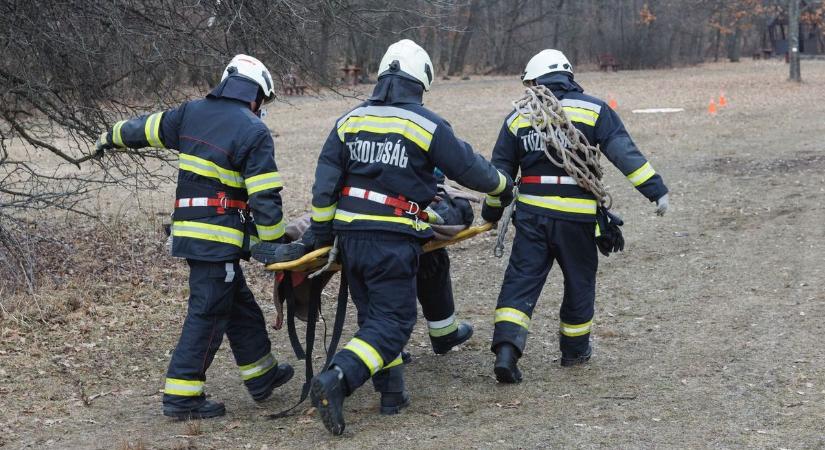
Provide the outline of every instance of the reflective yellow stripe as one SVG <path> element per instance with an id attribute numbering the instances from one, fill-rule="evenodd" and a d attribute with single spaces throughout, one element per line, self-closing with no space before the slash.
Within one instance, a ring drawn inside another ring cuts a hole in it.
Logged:
<path id="1" fill-rule="evenodd" d="M 322 207 L 312 206 L 312 219 L 317 222 L 326 222 L 330 221 L 334 218 L 337 207 L 337 203 L 335 203 L 326 207 Z"/>
<path id="2" fill-rule="evenodd" d="M 631 173 L 627 175 L 627 179 L 632 183 L 635 188 L 647 181 L 656 174 L 655 170 L 652 167 L 648 161 L 639 168 Z"/>
<path id="3" fill-rule="evenodd" d="M 270 189 L 279 188 L 283 188 L 282 176 L 277 172 L 270 172 L 257 175 L 248 178 L 244 181 L 249 196 L 259 192 Z"/>
<path id="4" fill-rule="evenodd" d="M 251 364 L 243 365 L 239 366 L 239 367 L 243 381 L 245 381 L 262 376 L 277 365 L 277 361 L 271 352 L 259 360 Z"/>
<path id="5" fill-rule="evenodd" d="M 158 112 L 149 116 L 146 120 L 144 128 L 145 133 L 145 137 L 150 147 L 163 148 L 165 147 L 160 139 L 159 130 L 163 112 Z"/>
<path id="6" fill-rule="evenodd" d="M 399 354 L 400 355 L 383 367 L 383 371 L 399 365 L 403 364 L 403 359 L 401 355 Z"/>
<path id="7" fill-rule="evenodd" d="M 493 196 L 488 194 L 485 199 L 485 203 L 489 206 L 494 207 L 501 207 L 501 201 L 499 197 L 497 196 Z"/>
<path id="8" fill-rule="evenodd" d="M 593 111 L 587 109 L 575 107 L 565 106 L 564 105 L 563 109 L 569 119 L 573 122 L 578 122 L 586 124 L 590 126 L 595 126 L 596 121 L 598 120 L 599 114 Z"/>
<path id="9" fill-rule="evenodd" d="M 447 320 L 448 324 L 446 325 L 436 322 L 428 322 L 429 334 L 432 337 L 441 337 L 450 334 L 458 329 L 458 323 L 455 319 L 454 315 Z M 436 325 L 443 325 L 438 327 L 434 327 L 434 323 Z"/>
<path id="10" fill-rule="evenodd" d="M 521 115 L 520 115 L 510 123 L 509 128 L 510 132 L 515 135 L 519 129 L 529 127 L 532 125 L 529 119 Z"/>
<path id="11" fill-rule="evenodd" d="M 573 213 L 595 215 L 597 207 L 597 201 L 589 199 L 572 198 L 553 196 L 540 196 L 520 194 L 517 201 L 530 205 L 558 211 Z"/>
<path id="12" fill-rule="evenodd" d="M 172 236 L 194 238 L 234 245 L 242 248 L 244 235 L 242 231 L 229 227 L 222 226 L 190 221 L 174 221 L 172 227 Z"/>
<path id="13" fill-rule="evenodd" d="M 499 178 L 499 183 L 497 187 L 493 191 L 489 192 L 489 194 L 494 195 L 498 195 L 503 192 L 506 186 L 506 177 L 500 172 L 498 172 Z"/>
<path id="14" fill-rule="evenodd" d="M 185 396 L 189 397 L 194 396 L 199 396 L 203 394 L 204 381 L 195 380 L 187 380 L 170 378 L 166 378 L 165 382 L 164 393 L 170 395 Z"/>
<path id="15" fill-rule="evenodd" d="M 122 138 L 121 131 L 122 126 L 127 122 L 123 120 L 116 123 L 113 128 L 112 135 L 112 140 L 113 144 L 119 147 L 125 147 L 125 145 Z"/>
<path id="16" fill-rule="evenodd" d="M 334 218 L 343 222 L 350 223 L 356 220 L 364 220 L 379 221 L 397 223 L 408 225 L 412 227 L 417 231 L 421 231 L 429 228 L 431 226 L 427 222 L 413 220 L 405 217 L 385 216 L 377 215 L 359 214 L 339 209 L 335 213 Z"/>
<path id="17" fill-rule="evenodd" d="M 361 131 L 369 132 L 379 134 L 387 134 L 392 133 L 401 135 L 413 142 L 425 151 L 428 151 L 432 140 L 432 134 L 411 120 L 393 117 L 364 116 L 366 117 L 349 117 L 338 129 L 339 138 L 343 141 L 346 133 L 357 133 Z"/>
<path id="18" fill-rule="evenodd" d="M 584 335 L 590 333 L 592 325 L 592 320 L 585 323 L 576 325 L 568 324 L 561 322 L 560 327 L 560 331 L 562 335 L 570 337 L 575 337 Z"/>
<path id="19" fill-rule="evenodd" d="M 180 170 L 188 171 L 205 177 L 215 179 L 228 186 L 239 188 L 244 188 L 244 181 L 239 172 L 222 168 L 215 163 L 211 161 L 181 152 L 180 157 L 179 166 Z"/>
<path id="20" fill-rule="evenodd" d="M 596 222 L 595 227 L 595 237 L 600 237 L 601 235 L 601 231 L 600 226 L 598 222 Z"/>
<path id="21" fill-rule="evenodd" d="M 497 308 L 495 312 L 495 318 L 494 323 L 505 322 L 510 322 L 521 326 L 529 330 L 530 317 L 521 311 L 514 308 L 504 307 L 502 308 Z"/>
<path id="22" fill-rule="evenodd" d="M 368 343 L 358 338 L 354 338 L 343 348 L 356 354 L 363 363 L 367 366 L 370 371 L 370 374 L 373 375 L 383 368 L 384 363 L 382 358 L 375 348 Z"/>
<path id="23" fill-rule="evenodd" d="M 267 226 L 255 223 L 259 239 L 267 241 L 275 240 L 281 238 L 285 233 L 285 225 L 283 221 L 281 221 L 275 225 Z"/>

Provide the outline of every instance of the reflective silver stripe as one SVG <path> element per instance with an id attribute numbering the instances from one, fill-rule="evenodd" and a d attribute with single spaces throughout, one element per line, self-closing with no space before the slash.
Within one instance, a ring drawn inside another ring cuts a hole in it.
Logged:
<path id="1" fill-rule="evenodd" d="M 226 276 L 224 282 L 229 283 L 233 281 L 235 276 L 234 265 L 234 263 L 230 262 L 226 262 L 225 265 Z"/>
<path id="2" fill-rule="evenodd" d="M 404 134 L 409 134 L 414 142 L 417 138 L 417 140 L 427 149 L 432 141 L 432 135 L 428 136 L 422 134 L 413 127 L 403 124 L 407 124 L 410 122 L 392 122 L 386 123 L 379 121 L 371 120 L 369 116 L 364 117 L 360 116 L 355 116 L 351 118 L 355 123 L 342 125 L 345 129 L 351 126 L 358 128 L 369 127 L 388 132 L 392 132 L 399 129 L 399 127 L 403 127 Z"/>
<path id="3" fill-rule="evenodd" d="M 432 329 L 437 329 L 447 327 L 455 322 L 455 314 L 453 314 L 446 319 L 438 321 L 428 321 L 428 327 Z"/>
<path id="4" fill-rule="evenodd" d="M 388 106 L 378 106 L 373 105 L 358 107 L 340 119 L 337 123 L 336 128 L 340 128 L 350 117 L 362 117 L 368 115 L 383 117 L 395 117 L 410 120 L 431 134 L 435 132 L 437 125 L 430 120 L 414 112 L 400 108 Z"/>
<path id="5" fill-rule="evenodd" d="M 560 102 L 562 106 L 581 108 L 590 110 L 596 113 L 596 114 L 600 114 L 601 106 L 597 104 L 590 102 L 582 100 L 570 99 L 562 99 Z"/>
<path id="6" fill-rule="evenodd" d="M 506 124 L 508 128 L 510 128 L 512 124 L 519 116 L 519 115 L 518 111 L 514 112 L 506 119 Z"/>
<path id="7" fill-rule="evenodd" d="M 181 158 L 180 165 L 190 165 L 200 169 L 203 171 L 208 173 L 210 175 L 203 175 L 212 178 L 217 178 L 225 184 L 235 187 L 240 187 L 244 186 L 244 179 L 239 175 L 224 173 L 212 165 L 203 163 L 189 158 Z M 181 170 L 188 170 L 182 167 L 181 167 Z"/>
<path id="8" fill-rule="evenodd" d="M 252 178 L 245 180 L 245 185 L 248 191 L 258 186 L 271 183 L 277 183 L 282 184 L 282 176 L 277 172 L 275 173 L 267 174 L 268 176 L 257 179 L 252 179 Z"/>
<path id="9" fill-rule="evenodd" d="M 270 370 L 277 362 L 273 354 L 270 353 L 255 363 L 239 366 L 242 378 L 245 381 L 259 376 Z"/>

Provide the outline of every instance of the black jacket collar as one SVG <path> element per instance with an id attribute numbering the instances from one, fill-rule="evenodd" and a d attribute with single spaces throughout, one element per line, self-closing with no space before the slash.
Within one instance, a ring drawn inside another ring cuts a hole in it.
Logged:
<path id="1" fill-rule="evenodd" d="M 536 79 L 537 84 L 547 86 L 553 93 L 560 91 L 565 92 L 569 92 L 573 91 L 578 92 L 584 92 L 584 89 L 579 84 L 575 82 L 572 74 L 561 72 L 557 72 L 542 76 Z"/>

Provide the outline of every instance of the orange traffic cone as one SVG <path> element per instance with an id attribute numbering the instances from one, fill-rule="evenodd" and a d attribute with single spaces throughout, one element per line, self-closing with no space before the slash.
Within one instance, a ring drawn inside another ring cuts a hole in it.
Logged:
<path id="1" fill-rule="evenodd" d="M 708 106 L 708 114 L 711 115 L 716 115 L 717 111 L 717 107 L 715 102 L 713 98 L 712 97 Z"/>
<path id="2" fill-rule="evenodd" d="M 720 108 L 722 107 L 726 107 L 728 103 L 727 102 L 724 92 L 721 92 L 719 98 L 718 104 Z"/>
<path id="3" fill-rule="evenodd" d="M 608 98 L 608 104 L 611 109 L 617 109 L 618 105 L 617 101 L 614 99 L 612 95 L 609 95 Z"/>

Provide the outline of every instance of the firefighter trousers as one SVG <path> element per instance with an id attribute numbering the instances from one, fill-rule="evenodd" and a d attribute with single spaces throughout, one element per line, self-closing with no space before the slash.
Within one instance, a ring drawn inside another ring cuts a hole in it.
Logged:
<path id="1" fill-rule="evenodd" d="M 346 274 L 352 299 L 356 307 L 359 328 L 350 342 L 335 355 L 332 364 L 337 366 L 343 371 L 348 395 L 372 377 L 375 390 L 381 392 L 402 392 L 404 388 L 402 352 L 410 337 L 417 318 L 416 297 L 416 278 L 421 250 L 421 243 L 414 237 L 392 232 L 353 232 L 339 233 L 339 243 L 343 268 Z"/>
<path id="2" fill-rule="evenodd" d="M 532 314 L 554 261 L 558 262 L 564 276 L 564 291 L 560 312 L 560 348 L 563 356 L 571 358 L 584 354 L 588 349 L 591 324 L 594 312 L 596 274 L 598 265 L 597 247 L 594 239 L 595 227 L 594 222 L 578 222 L 551 218 L 517 209 L 514 217 L 516 232 L 509 261 L 495 311 L 495 327 L 491 349 L 495 352 L 496 346 L 502 343 L 509 343 L 515 346 L 521 355 L 525 347 Z"/>
<path id="3" fill-rule="evenodd" d="M 420 266 L 416 280 L 418 300 L 421 306 L 423 315 L 427 321 L 430 336 L 436 338 L 446 335 L 456 330 L 458 326 L 455 316 L 455 309 L 450 270 L 450 260 L 446 249 L 443 248 L 422 254 L 420 258 Z"/>
<path id="4" fill-rule="evenodd" d="M 238 260 L 222 262 L 203 262 L 189 259 L 188 263 L 190 268 L 188 309 L 179 341 L 174 350 L 168 369 L 163 399 L 164 404 L 181 408 L 196 408 L 205 401 L 204 386 L 207 370 L 211 364 L 225 333 L 246 387 L 253 393 L 266 387 L 276 371 L 277 361 L 272 353 L 264 316 L 246 282 Z"/>

